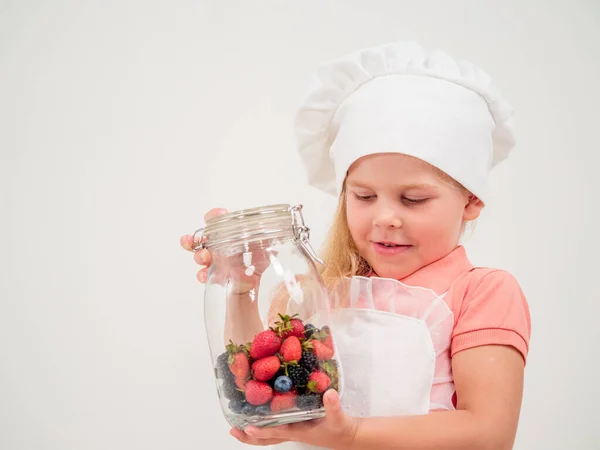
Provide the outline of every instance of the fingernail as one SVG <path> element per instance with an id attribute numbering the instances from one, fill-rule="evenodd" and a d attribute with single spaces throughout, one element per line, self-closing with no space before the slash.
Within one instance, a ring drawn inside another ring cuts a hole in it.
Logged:
<path id="1" fill-rule="evenodd" d="M 201 282 L 206 282 L 207 276 L 206 272 L 202 272 L 200 275 Z"/>

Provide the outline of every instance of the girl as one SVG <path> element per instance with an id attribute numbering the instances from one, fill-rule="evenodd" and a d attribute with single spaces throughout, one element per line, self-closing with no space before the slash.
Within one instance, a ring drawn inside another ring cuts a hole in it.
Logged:
<path id="1" fill-rule="evenodd" d="M 489 77 L 471 63 L 457 62 L 442 52 L 427 53 L 415 43 L 399 42 L 376 48 L 362 50 L 320 67 L 315 86 L 298 112 L 299 151 L 312 185 L 339 196 L 339 205 L 325 248 L 322 276 L 330 288 L 343 278 L 370 300 L 362 305 L 348 300 L 337 322 L 332 323 L 346 381 L 342 405 L 336 392 L 330 389 L 324 397 L 326 418 L 308 422 L 263 429 L 232 430 L 232 435 L 242 442 L 254 445 L 272 445 L 290 442 L 290 448 L 379 449 L 512 449 L 518 423 L 530 333 L 528 305 L 517 281 L 506 271 L 472 266 L 459 240 L 467 224 L 477 219 L 488 200 L 486 177 L 490 169 L 506 158 L 514 143 L 510 125 L 511 110 L 491 87 Z M 205 251 L 195 253 L 196 263 L 208 267 L 211 256 Z M 183 236 L 182 247 L 192 250 L 192 236 Z M 206 281 L 207 267 L 198 272 L 200 282 Z M 225 212 L 213 209 L 207 216 Z"/>

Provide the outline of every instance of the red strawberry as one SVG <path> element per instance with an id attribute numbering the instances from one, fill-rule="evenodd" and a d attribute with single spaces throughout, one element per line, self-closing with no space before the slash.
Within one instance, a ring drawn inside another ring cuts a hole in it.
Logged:
<path id="1" fill-rule="evenodd" d="M 235 379 L 235 383 L 238 389 L 242 391 L 244 391 L 247 380 L 246 378 L 242 378 L 236 377 Z"/>
<path id="2" fill-rule="evenodd" d="M 332 350 L 334 349 L 333 345 L 333 341 L 331 335 L 328 335 L 323 341 L 323 342 L 326 346 Z"/>
<path id="3" fill-rule="evenodd" d="M 280 337 L 272 330 L 267 330 L 257 334 L 251 344 L 250 351 L 250 355 L 253 359 L 258 360 L 262 358 L 275 355 L 279 350 L 281 343 Z"/>
<path id="4" fill-rule="evenodd" d="M 320 341 L 313 340 L 312 343 L 314 353 L 319 361 L 323 361 L 331 359 L 334 355 L 334 351 L 330 348 Z"/>
<path id="5" fill-rule="evenodd" d="M 296 319 L 291 316 L 279 314 L 281 320 L 275 323 L 275 327 L 274 329 L 283 340 L 290 336 L 295 336 L 299 338 L 304 338 L 305 325 L 300 319 Z"/>
<path id="6" fill-rule="evenodd" d="M 292 391 L 285 393 L 275 393 L 271 401 L 270 406 L 271 411 L 275 413 L 284 410 L 293 409 L 296 405 L 296 401 L 298 396 L 296 392 Z"/>
<path id="7" fill-rule="evenodd" d="M 302 346 L 300 340 L 295 336 L 291 336 L 287 338 L 282 344 L 279 352 L 283 358 L 285 362 L 298 361 L 302 358 Z"/>
<path id="8" fill-rule="evenodd" d="M 273 390 L 267 383 L 259 381 L 251 380 L 247 382 L 245 392 L 246 401 L 250 404 L 256 406 L 262 405 L 268 402 L 272 399 L 273 395 Z"/>
<path id="9" fill-rule="evenodd" d="M 302 321 L 298 319 L 292 319 L 290 322 L 291 330 L 287 331 L 283 337 L 294 336 L 300 338 L 304 337 L 304 333 L 305 327 Z"/>
<path id="10" fill-rule="evenodd" d="M 331 381 L 327 374 L 323 372 L 318 371 L 312 373 L 309 377 L 309 381 L 307 386 L 310 391 L 317 393 L 323 393 L 330 387 Z"/>
<path id="11" fill-rule="evenodd" d="M 231 371 L 235 377 L 244 379 L 248 377 L 250 368 L 250 366 L 248 358 L 244 352 L 240 352 L 233 355 L 231 355 L 229 359 L 229 366 Z"/>
<path id="12" fill-rule="evenodd" d="M 271 379 L 279 371 L 281 364 L 280 359 L 276 356 L 270 356 L 258 360 L 253 363 L 252 367 L 254 379 L 260 381 L 267 381 Z"/>

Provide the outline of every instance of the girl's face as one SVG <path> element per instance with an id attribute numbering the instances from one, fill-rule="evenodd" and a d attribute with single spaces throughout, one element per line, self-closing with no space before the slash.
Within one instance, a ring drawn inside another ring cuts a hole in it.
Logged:
<path id="1" fill-rule="evenodd" d="M 464 222 L 476 219 L 480 214 L 483 204 L 466 190 L 441 175 L 438 170 L 421 160 L 401 154 L 387 153 L 371 155 L 360 159 L 351 166 L 346 181 L 347 221 L 351 235 L 358 249 L 379 277 L 401 279 L 450 253 L 458 245 Z"/>

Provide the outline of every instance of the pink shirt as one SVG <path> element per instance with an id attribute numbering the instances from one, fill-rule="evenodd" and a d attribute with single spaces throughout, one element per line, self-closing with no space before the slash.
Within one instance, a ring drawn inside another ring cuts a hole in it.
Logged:
<path id="1" fill-rule="evenodd" d="M 526 362 L 531 331 L 530 313 L 525 296 L 515 278 L 504 270 L 474 267 L 468 260 L 464 247 L 459 246 L 447 256 L 423 268 L 401 281 L 408 286 L 422 286 L 430 289 L 443 297 L 454 316 L 454 325 L 450 338 L 450 347 L 436 358 L 435 379 L 431 396 L 431 410 L 448 404 L 448 396 L 452 396 L 452 404 L 456 405 L 455 393 L 450 359 L 458 352 L 483 345 L 504 345 L 511 346 L 518 350 Z"/>

